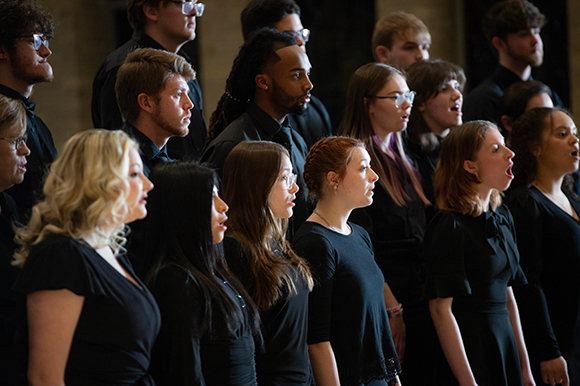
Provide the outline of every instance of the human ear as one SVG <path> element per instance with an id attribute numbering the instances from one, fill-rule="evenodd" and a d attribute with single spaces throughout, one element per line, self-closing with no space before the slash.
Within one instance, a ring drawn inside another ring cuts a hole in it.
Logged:
<path id="1" fill-rule="evenodd" d="M 142 8 L 143 13 L 147 19 L 149 19 L 153 21 L 157 21 L 158 19 L 158 8 L 150 4 L 144 4 Z M 161 3 L 159 3 L 160 7 Z"/>
<path id="2" fill-rule="evenodd" d="M 468 172 L 472 174 L 477 175 L 478 169 L 478 165 L 472 161 L 468 160 L 465 160 L 464 163 L 463 168 Z"/>
<path id="3" fill-rule="evenodd" d="M 506 115 L 502 115 L 500 119 L 503 126 L 507 131 L 511 133 L 513 126 L 513 122 L 511 118 Z"/>
<path id="4" fill-rule="evenodd" d="M 382 45 L 378 45 L 375 49 L 375 53 L 380 62 L 385 64 L 389 64 L 388 58 L 388 54 L 390 50 L 386 47 Z"/>
<path id="5" fill-rule="evenodd" d="M 493 47 L 499 52 L 504 52 L 506 48 L 506 43 L 500 38 L 496 36 L 494 37 L 493 37 L 491 42 L 492 42 Z"/>
<path id="6" fill-rule="evenodd" d="M 152 102 L 152 98 L 146 94 L 142 93 L 138 95 L 137 99 L 140 109 L 145 111 L 149 113 L 150 114 L 153 112 L 154 102 Z"/>
<path id="7" fill-rule="evenodd" d="M 327 181 L 331 187 L 334 186 L 338 185 L 339 181 L 338 174 L 333 171 L 329 171 L 326 177 Z"/>
<path id="8" fill-rule="evenodd" d="M 255 80 L 256 86 L 263 90 L 268 90 L 270 81 L 270 77 L 268 75 L 264 74 L 258 74 L 257 76 L 256 74 Z"/>
<path id="9" fill-rule="evenodd" d="M 0 60 L 4 60 L 8 59 L 8 53 L 7 49 L 3 46 L 0 46 Z"/>
<path id="10" fill-rule="evenodd" d="M 426 108 L 426 104 L 423 102 L 416 106 L 418 109 L 418 111 L 422 113 L 425 112 Z"/>

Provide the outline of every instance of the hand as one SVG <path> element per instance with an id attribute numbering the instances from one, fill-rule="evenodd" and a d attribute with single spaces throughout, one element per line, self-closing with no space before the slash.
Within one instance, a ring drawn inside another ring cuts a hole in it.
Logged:
<path id="1" fill-rule="evenodd" d="M 566 362 L 562 356 L 551 360 L 545 361 L 540 362 L 540 366 L 542 379 L 544 383 L 551 385 L 561 384 L 563 386 L 569 386 L 569 379 L 567 371 L 567 366 Z"/>
<path id="2" fill-rule="evenodd" d="M 525 370 L 522 369 L 522 372 L 523 386 L 536 386 L 533 376 L 530 370 L 529 369 Z"/>
<path id="3" fill-rule="evenodd" d="M 389 317 L 389 321 L 392 337 L 399 360 L 402 365 L 403 362 L 404 355 L 405 349 L 405 345 L 406 331 L 404 321 L 402 315 L 400 315 L 390 318 Z"/>

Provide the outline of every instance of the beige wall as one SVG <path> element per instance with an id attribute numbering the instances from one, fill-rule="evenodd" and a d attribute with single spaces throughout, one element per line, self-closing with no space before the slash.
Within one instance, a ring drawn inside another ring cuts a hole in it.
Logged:
<path id="1" fill-rule="evenodd" d="M 50 45 L 54 52 L 49 60 L 54 67 L 55 77 L 53 83 L 36 85 L 32 99 L 37 103 L 37 112 L 45 121 L 52 132 L 59 148 L 72 133 L 92 127 L 90 112 L 90 104 L 93 77 L 104 57 L 115 48 L 113 19 L 112 10 L 122 4 L 125 0 L 94 0 L 87 2 L 64 0 L 38 0 L 53 13 L 58 23 L 56 38 Z M 199 21 L 198 34 L 201 58 L 200 80 L 204 94 L 204 108 L 207 120 L 215 107 L 219 98 L 224 91 L 226 80 L 239 47 L 242 43 L 239 15 L 249 0 L 221 0 L 213 2 L 207 1 L 206 13 Z M 463 40 L 461 17 L 463 0 L 376 0 L 377 18 L 395 10 L 401 10 L 413 13 L 423 20 L 430 30 L 433 37 L 431 56 L 464 65 Z M 568 0 L 569 11 L 570 66 L 572 109 L 580 117 L 580 25 L 573 20 L 573 15 L 580 15 L 580 1 Z"/>

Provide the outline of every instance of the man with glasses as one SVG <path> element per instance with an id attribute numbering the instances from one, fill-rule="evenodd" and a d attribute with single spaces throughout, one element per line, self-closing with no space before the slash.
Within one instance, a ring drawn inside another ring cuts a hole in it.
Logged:
<path id="1" fill-rule="evenodd" d="M 52 53 L 49 47 L 49 40 L 53 37 L 54 25 L 53 17 L 37 3 L 14 0 L 2 0 L 0 4 L 0 94 L 21 101 L 26 110 L 26 119 L 28 140 L 26 144 L 30 149 L 30 153 L 28 157 L 27 172 L 23 182 L 6 191 L 15 201 L 22 219 L 27 214 L 41 193 L 43 180 L 47 167 L 56 157 L 56 150 L 51 133 L 45 124 L 35 113 L 35 105 L 29 99 L 35 85 L 40 83 L 53 81 L 53 70 L 47 59 Z"/>
<path id="2" fill-rule="evenodd" d="M 310 31 L 302 26 L 300 15 L 300 7 L 292 0 L 252 0 L 242 12 L 241 19 L 244 41 L 247 41 L 252 32 L 260 28 L 267 27 L 273 28 L 281 32 L 289 32 L 293 34 L 299 47 L 306 51 L 306 44 L 310 37 Z M 290 124 L 304 139 L 309 148 L 317 141 L 324 137 L 331 136 L 333 132 L 330 117 L 323 103 L 312 94 L 308 107 L 302 114 L 289 114 Z"/>
<path id="3" fill-rule="evenodd" d="M 205 5 L 196 1 L 158 0 L 127 0 L 128 18 L 134 32 L 131 39 L 109 55 L 99 69 L 94 79 L 91 110 L 93 123 L 96 128 L 119 129 L 123 124 L 123 120 L 117 104 L 117 98 L 115 92 L 115 84 L 118 70 L 129 53 L 139 48 L 152 48 L 164 50 L 181 56 L 191 63 L 190 59 L 181 48 L 186 43 L 193 40 L 196 36 L 196 17 L 200 17 L 203 13 Z M 173 159 L 198 158 L 202 153 L 207 133 L 207 129 L 202 112 L 202 98 L 201 91 L 198 81 L 194 78 L 188 81 L 188 96 L 194 106 L 191 110 L 191 118 L 189 126 L 189 133 L 184 137 L 174 137 L 167 144 L 167 150 L 169 157 Z"/>

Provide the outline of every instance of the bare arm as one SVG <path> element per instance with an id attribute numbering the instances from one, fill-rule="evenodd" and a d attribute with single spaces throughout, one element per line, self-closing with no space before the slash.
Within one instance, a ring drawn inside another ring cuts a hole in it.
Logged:
<path id="1" fill-rule="evenodd" d="M 508 300 L 507 305 L 510 316 L 510 321 L 517 344 L 520 363 L 524 386 L 536 386 L 532 375 L 526 347 L 521 327 L 518 308 L 515 299 L 512 288 L 508 286 L 507 291 Z"/>
<path id="2" fill-rule="evenodd" d="M 333 350 L 329 341 L 309 345 L 309 355 L 315 381 L 317 386 L 340 386 L 339 376 L 336 362 Z"/>
<path id="3" fill-rule="evenodd" d="M 392 337 L 399 360 L 401 364 L 403 363 L 405 348 L 406 330 L 403 318 L 401 314 L 397 315 L 399 316 L 389 317 L 389 321 L 391 332 Z M 397 306 L 400 304 L 397 300 L 389 287 L 388 283 L 385 283 L 384 288 L 384 296 L 386 308 L 392 308 Z"/>
<path id="4" fill-rule="evenodd" d="M 28 376 L 30 385 L 55 386 L 64 386 L 64 374 L 74 333 L 80 316 L 84 301 L 84 297 L 77 295 L 66 289 L 60 290 L 45 290 L 31 293 L 27 297 L 27 305 L 29 332 L 29 361 Z"/>
<path id="5" fill-rule="evenodd" d="M 452 312 L 452 306 L 453 298 L 437 298 L 429 301 L 429 305 L 431 314 L 443 351 L 452 370 L 460 386 L 476 386 L 477 384 L 475 380 L 465 352 L 461 334 L 455 318 Z"/>

